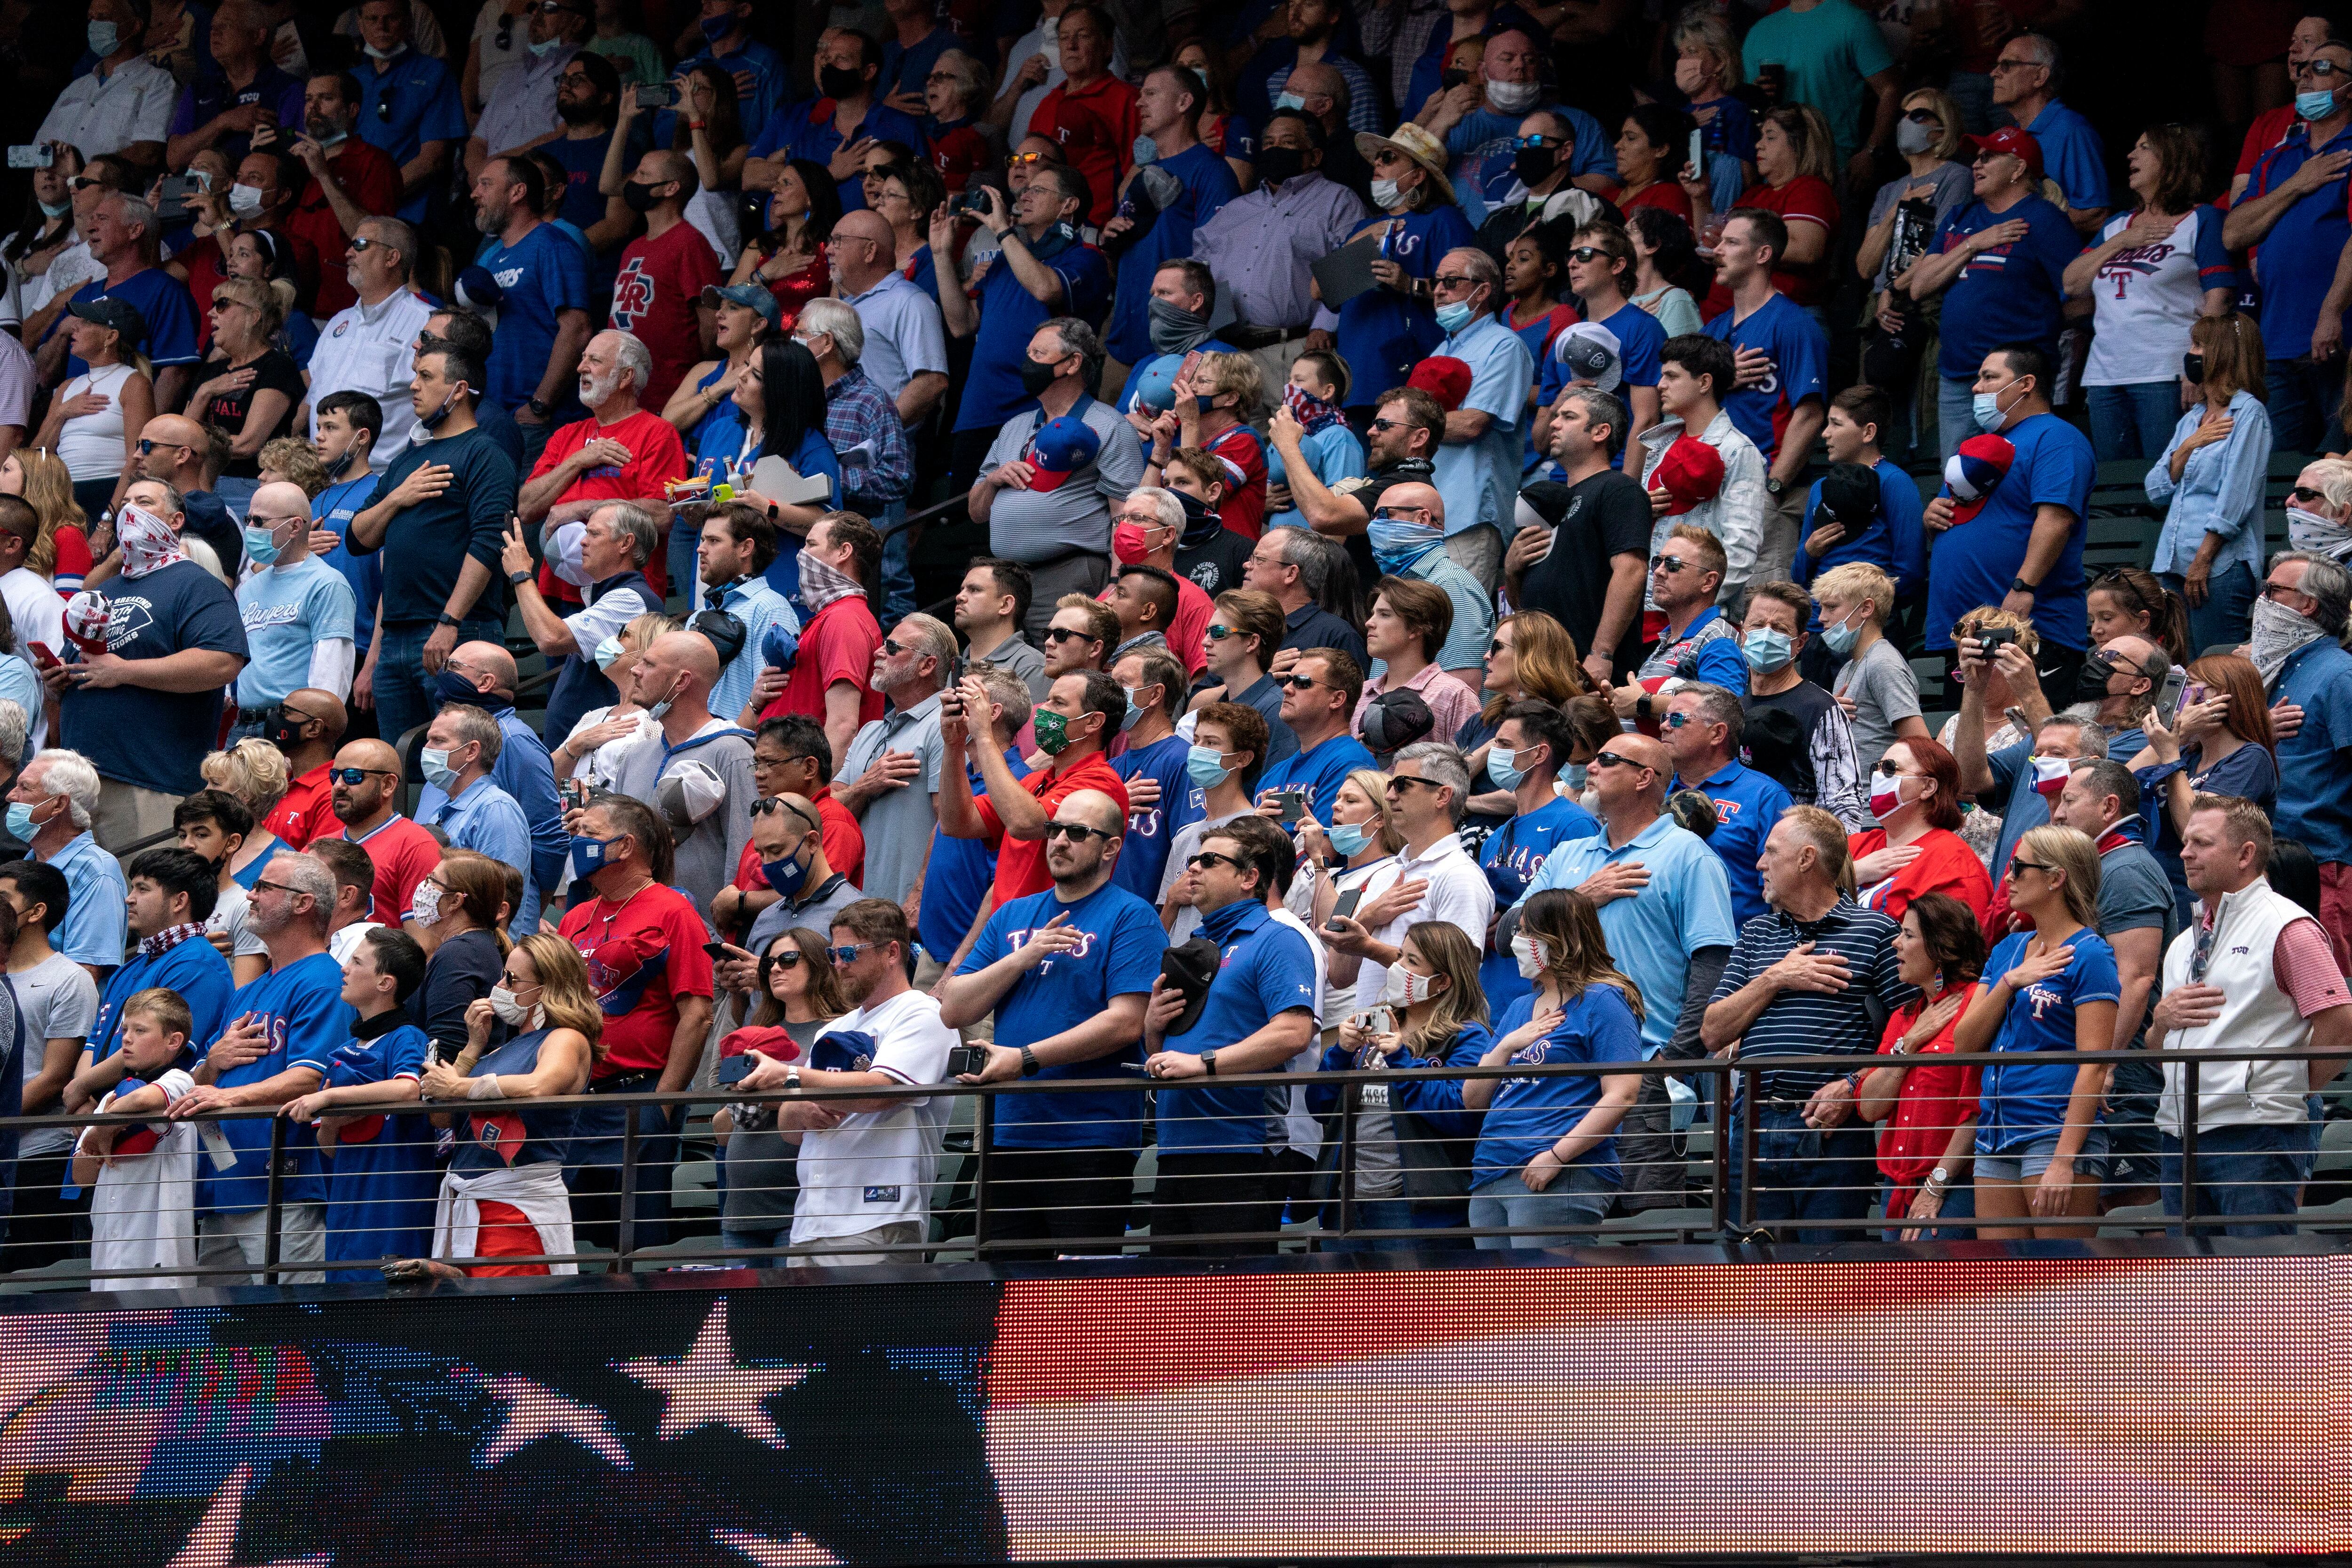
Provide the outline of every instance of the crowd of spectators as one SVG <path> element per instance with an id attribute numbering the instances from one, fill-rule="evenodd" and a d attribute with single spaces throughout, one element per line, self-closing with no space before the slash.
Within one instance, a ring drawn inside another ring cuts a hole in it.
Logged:
<path id="1" fill-rule="evenodd" d="M 1889 1233 L 2069 1236 L 2110 1207 L 2180 1200 L 2184 1120 L 2225 1214 L 2291 1211 L 2308 1179 L 2332 1058 L 2205 1071 L 2074 1061 L 2075 1051 L 2352 1044 L 2352 416 L 2341 362 L 2352 300 L 2352 50 L 2329 17 L 2261 15 L 2200 122 L 2123 121 L 2069 104 L 2070 68 L 2099 57 L 2078 6 L 1695 5 L 1670 16 L 1498 0 L 1255 0 L 1230 14 L 1092 0 L 884 0 L 769 14 L 747 1 L 487 0 L 477 17 L 415 0 L 88 0 L 83 16 L 14 18 L 26 212 L 0 246 L 0 923 L 17 1036 L 0 1112 L 156 1111 L 155 1124 L 34 1133 L 15 1148 L 9 1265 L 260 1266 L 269 1124 L 198 1112 L 283 1111 L 282 1258 L 300 1278 L 364 1278 L 384 1258 L 534 1272 L 617 1239 L 626 1162 L 636 1246 L 666 1238 L 686 1118 L 657 1107 L 534 1111 L 531 1099 L 730 1084 L 828 1097 L 734 1103 L 718 1119 L 724 1243 L 863 1262 L 924 1244 L 950 1101 L 853 1091 L 1063 1076 L 1107 1087 L 992 1100 L 992 1238 L 1045 1257 L 1150 1224 L 1156 1250 L 1242 1251 L 1345 1197 L 1376 1248 L 1465 1223 L 1531 1242 L 1686 1197 L 1676 1139 L 1713 1078 L 1626 1071 L 1266 1093 L 1213 1080 L 1267 1070 L 1739 1060 L 1757 1216 L 1809 1241 L 1879 1208 Z M 2146 559 L 2095 576 L 2084 563 L 2097 483 L 2137 486 L 2159 525 Z M 2267 487 L 2284 454 L 2306 455 L 2270 553 Z M 1956 1051 L 2016 1057 L 1982 1073 L 1908 1060 Z M 1759 1061 L 1851 1055 L 1847 1073 Z"/>

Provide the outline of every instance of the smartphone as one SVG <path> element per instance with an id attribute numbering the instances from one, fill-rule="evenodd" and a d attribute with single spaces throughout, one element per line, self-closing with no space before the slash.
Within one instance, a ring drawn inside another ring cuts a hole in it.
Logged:
<path id="1" fill-rule="evenodd" d="M 1687 163 L 1702 179 L 1706 174 L 1706 166 L 1704 153 L 1704 131 L 1695 128 L 1688 135 Z"/>
<path id="2" fill-rule="evenodd" d="M 1305 813 L 1307 807 L 1306 792 L 1299 790 L 1285 790 L 1280 792 L 1277 798 L 1280 807 L 1280 820 L 1285 826 L 1296 825 Z"/>
<path id="3" fill-rule="evenodd" d="M 984 1045 L 965 1044 L 952 1047 L 950 1051 L 947 1071 L 950 1077 L 983 1072 L 988 1063 L 989 1051 Z"/>
<path id="4" fill-rule="evenodd" d="M 720 1086 L 733 1086 L 739 1084 L 754 1071 L 759 1064 L 749 1052 L 724 1058 L 718 1062 L 715 1073 L 715 1082 Z"/>
<path id="5" fill-rule="evenodd" d="M 640 108 L 663 108 L 675 107 L 682 99 L 677 86 L 672 81 L 649 84 L 638 84 L 636 90 L 636 100 Z"/>
<path id="6" fill-rule="evenodd" d="M 2188 681 L 2186 668 L 2175 664 L 2168 672 L 2158 693 L 2157 699 L 2169 721 L 2175 721 L 2185 707 L 2204 699 L 2207 689 L 2202 684 L 2192 684 Z"/>
<path id="7" fill-rule="evenodd" d="M 57 654 L 44 643 L 35 640 L 28 640 L 26 645 L 35 655 L 37 662 L 44 668 L 57 667 L 61 662 Z"/>
<path id="8" fill-rule="evenodd" d="M 735 956 L 730 951 L 728 944 L 718 941 L 703 943 L 703 950 L 715 962 L 727 960 Z"/>
<path id="9" fill-rule="evenodd" d="M 1326 930 L 1339 930 L 1336 923 L 1341 919 L 1351 918 L 1363 898 L 1363 889 L 1360 887 L 1341 892 L 1326 924 Z"/>
<path id="10" fill-rule="evenodd" d="M 1394 1026 L 1392 1009 L 1381 1005 L 1356 1015 L 1354 1021 L 1369 1033 L 1379 1035 L 1392 1032 Z"/>
<path id="11" fill-rule="evenodd" d="M 35 170 L 47 168 L 53 161 L 53 150 L 50 143 L 39 143 L 10 145 L 7 150 L 7 168 Z"/>

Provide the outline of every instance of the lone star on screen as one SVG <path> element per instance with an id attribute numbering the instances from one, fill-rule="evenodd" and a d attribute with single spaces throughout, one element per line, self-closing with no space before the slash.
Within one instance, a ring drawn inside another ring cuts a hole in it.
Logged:
<path id="1" fill-rule="evenodd" d="M 182 1550 L 173 1557 L 165 1568 L 242 1568 L 235 1560 L 235 1544 L 241 1522 L 243 1500 L 253 1470 L 250 1465 L 236 1465 L 189 1535 Z M 332 1562 L 331 1554 L 320 1553 L 278 1560 L 256 1568 L 327 1568 Z"/>
<path id="2" fill-rule="evenodd" d="M 780 1450 L 789 1446 L 764 1406 L 768 1398 L 796 1386 L 816 1368 L 810 1364 L 744 1365 L 734 1358 L 728 1326 L 728 1301 L 722 1296 L 713 1305 L 688 1352 L 680 1358 L 646 1358 L 610 1364 L 614 1369 L 666 1396 L 657 1436 L 664 1440 L 679 1437 L 706 1426 L 720 1425 Z"/>
<path id="3" fill-rule="evenodd" d="M 487 1380 L 485 1391 L 507 1405 L 505 1422 L 477 1456 L 479 1465 L 493 1468 L 542 1437 L 568 1438 L 622 1469 L 631 1469 L 634 1461 L 605 1413 L 565 1397 L 535 1380 L 513 1374 Z"/>

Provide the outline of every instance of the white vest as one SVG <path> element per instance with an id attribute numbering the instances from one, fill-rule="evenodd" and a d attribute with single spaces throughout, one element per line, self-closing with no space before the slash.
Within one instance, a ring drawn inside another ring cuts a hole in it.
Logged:
<path id="1" fill-rule="evenodd" d="M 2205 982 L 2222 992 L 2221 1012 L 2211 1024 L 2171 1031 L 2161 1043 L 2166 1051 L 2227 1051 L 2292 1050 L 2309 1046 L 2312 1030 L 2273 972 L 2275 939 L 2293 922 L 2314 920 L 2308 913 L 2260 880 L 2220 899 Z M 2222 1126 L 2301 1123 L 2308 1117 L 2309 1064 L 2303 1060 L 2273 1061 L 2228 1061 L 2200 1065 L 2198 1125 L 2200 1132 Z M 2194 925 L 2177 937 L 2167 952 L 2161 977 L 2164 992 L 2189 983 L 2197 934 Z M 2161 1131 L 2179 1136 L 2185 1064 L 2164 1063 L 2165 1086 L 2157 1119 Z"/>

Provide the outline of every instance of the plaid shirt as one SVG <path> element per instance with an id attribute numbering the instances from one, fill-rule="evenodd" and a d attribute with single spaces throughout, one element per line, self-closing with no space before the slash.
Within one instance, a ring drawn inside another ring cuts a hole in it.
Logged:
<path id="1" fill-rule="evenodd" d="M 863 466 L 842 462 L 842 483 L 848 508 L 877 520 L 886 508 L 907 498 L 912 488 L 913 461 L 905 429 L 894 404 L 859 367 L 853 365 L 826 390 L 825 434 L 837 457 L 865 444 L 872 460 Z"/>

